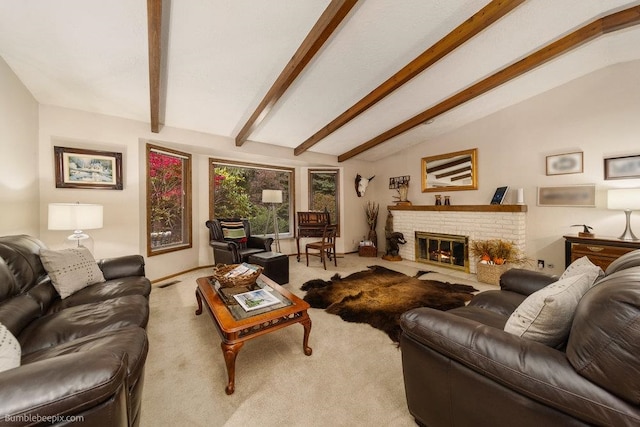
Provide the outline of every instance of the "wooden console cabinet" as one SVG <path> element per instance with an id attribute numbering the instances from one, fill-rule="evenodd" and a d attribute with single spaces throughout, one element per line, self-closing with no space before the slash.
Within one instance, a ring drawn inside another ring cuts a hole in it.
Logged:
<path id="1" fill-rule="evenodd" d="M 612 237 L 580 237 L 572 235 L 565 235 L 565 264 L 567 266 L 576 259 L 586 256 L 596 265 L 600 266 L 604 270 L 617 258 L 626 253 L 640 248 L 640 241 L 635 241 L 623 240 Z"/>

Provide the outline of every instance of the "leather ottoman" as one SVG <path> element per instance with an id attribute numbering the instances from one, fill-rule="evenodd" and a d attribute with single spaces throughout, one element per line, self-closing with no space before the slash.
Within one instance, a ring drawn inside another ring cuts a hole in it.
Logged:
<path id="1" fill-rule="evenodd" d="M 270 251 L 272 252 L 263 252 L 251 255 L 248 260 L 249 263 L 259 265 L 263 267 L 263 274 L 277 283 L 281 285 L 285 284 L 289 282 L 289 261 L 287 255 L 280 253 Z"/>

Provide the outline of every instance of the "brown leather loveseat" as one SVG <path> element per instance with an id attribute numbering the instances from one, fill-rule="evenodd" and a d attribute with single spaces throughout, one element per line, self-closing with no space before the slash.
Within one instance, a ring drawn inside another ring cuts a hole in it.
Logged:
<path id="1" fill-rule="evenodd" d="M 18 340 L 22 352 L 20 366 L 0 372 L 0 425 L 34 425 L 38 424 L 69 425 L 122 426 L 139 424 L 140 405 L 148 343 L 145 329 L 149 314 L 148 298 L 151 288 L 149 280 L 145 276 L 143 257 L 137 255 L 101 260 L 97 263 L 106 281 L 90 285 L 62 299 L 54 287 L 38 255 L 45 245 L 33 237 L 21 235 L 0 237 L 0 322 Z"/>
<path id="2" fill-rule="evenodd" d="M 568 339 L 554 346 L 505 332 L 504 327 L 512 313 L 528 296 L 558 279 L 540 273 L 513 268 L 501 276 L 500 290 L 481 292 L 465 307 L 443 312 L 427 308 L 414 309 L 403 314 L 401 345 L 405 387 L 409 410 L 419 424 L 430 427 L 453 426 L 635 426 L 640 425 L 640 250 L 627 254 L 612 263 L 601 277 L 576 302 L 577 308 L 568 324 Z"/>

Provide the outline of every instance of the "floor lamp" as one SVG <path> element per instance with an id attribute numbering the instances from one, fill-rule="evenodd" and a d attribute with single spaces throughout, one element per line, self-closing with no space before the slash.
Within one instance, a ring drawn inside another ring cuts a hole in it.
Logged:
<path id="1" fill-rule="evenodd" d="M 267 227 L 270 222 L 270 217 L 273 216 L 274 232 L 274 240 L 276 252 L 281 252 L 280 248 L 279 235 L 277 212 L 276 208 L 276 204 L 280 204 L 283 202 L 282 191 L 280 190 L 267 190 L 262 190 L 262 202 L 271 204 L 271 214 L 267 218 Z M 266 229 L 265 232 L 266 235 Z"/>
<path id="2" fill-rule="evenodd" d="M 67 241 L 71 242 L 74 247 L 85 246 L 92 252 L 93 246 L 91 237 L 82 230 L 103 228 L 103 206 L 95 204 L 65 203 L 50 203 L 48 206 L 48 230 L 62 230 L 73 231 L 73 233 L 67 237 Z"/>

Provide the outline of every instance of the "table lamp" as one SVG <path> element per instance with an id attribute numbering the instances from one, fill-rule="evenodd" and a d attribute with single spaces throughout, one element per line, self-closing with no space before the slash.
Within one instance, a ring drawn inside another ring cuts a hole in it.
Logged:
<path id="1" fill-rule="evenodd" d="M 73 242 L 75 247 L 83 246 L 87 247 L 92 238 L 82 230 L 98 229 L 103 227 L 103 206 L 96 204 L 64 203 L 50 203 L 48 206 L 48 230 L 68 230 L 74 232 L 66 238 L 67 240 Z"/>
<path id="2" fill-rule="evenodd" d="M 636 210 L 640 209 L 640 189 L 612 189 L 607 192 L 608 200 L 608 204 L 607 202 L 608 209 L 617 210 L 623 210 L 626 215 L 626 225 L 624 233 L 618 238 L 622 240 L 629 240 L 634 241 L 639 240 L 634 234 L 631 229 L 630 218 L 632 210 Z"/>

